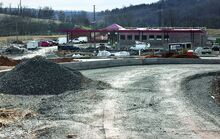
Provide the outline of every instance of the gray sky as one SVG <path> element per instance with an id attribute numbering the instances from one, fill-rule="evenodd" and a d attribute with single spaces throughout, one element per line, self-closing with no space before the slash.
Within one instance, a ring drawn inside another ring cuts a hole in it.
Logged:
<path id="1" fill-rule="evenodd" d="M 150 3 L 158 1 L 159 0 L 22 0 L 22 4 L 30 8 L 37 8 L 41 7 L 48 6 L 52 7 L 53 9 L 60 10 L 81 10 L 92 11 L 92 5 L 96 5 L 97 7 L 97 11 L 105 10 L 107 9 L 120 8 L 125 6 L 134 5 L 145 3 Z M 3 2 L 5 7 L 6 6 L 8 7 L 10 3 L 12 6 L 13 7 L 17 7 L 18 4 L 20 0 L 0 0 L 0 2 Z"/>

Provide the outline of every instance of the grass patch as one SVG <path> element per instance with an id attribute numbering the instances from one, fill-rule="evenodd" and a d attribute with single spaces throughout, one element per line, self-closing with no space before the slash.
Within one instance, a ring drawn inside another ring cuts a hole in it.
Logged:
<path id="1" fill-rule="evenodd" d="M 207 29 L 208 36 L 219 37 L 220 39 L 220 29 Z"/>

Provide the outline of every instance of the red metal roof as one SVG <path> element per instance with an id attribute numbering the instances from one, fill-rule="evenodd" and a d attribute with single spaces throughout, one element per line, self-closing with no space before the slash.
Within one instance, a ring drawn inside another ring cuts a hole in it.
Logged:
<path id="1" fill-rule="evenodd" d="M 103 29 L 105 30 L 120 30 L 125 29 L 123 27 L 117 24 L 113 24 L 105 28 Z"/>
<path id="2" fill-rule="evenodd" d="M 189 28 L 138 28 L 126 29 L 121 26 L 117 24 L 113 24 L 113 25 L 106 27 L 108 28 L 92 30 L 82 29 L 76 28 L 78 29 L 62 30 L 62 31 L 67 33 L 74 34 L 90 33 L 95 32 L 106 33 L 110 32 L 127 33 L 159 33 L 184 33 L 188 32 L 197 33 L 205 33 L 205 31 L 204 29 L 200 29 L 196 28 L 197 29 Z"/>
<path id="3" fill-rule="evenodd" d="M 149 33 L 183 33 L 187 32 L 198 33 L 203 33 L 206 31 L 202 30 L 189 30 L 191 29 L 183 30 L 77 30 L 74 29 L 70 30 L 64 30 L 61 32 L 72 33 L 72 34 L 79 33 L 90 33 L 95 32 L 106 33 L 111 32 L 126 33 L 142 33 L 140 32 Z"/>

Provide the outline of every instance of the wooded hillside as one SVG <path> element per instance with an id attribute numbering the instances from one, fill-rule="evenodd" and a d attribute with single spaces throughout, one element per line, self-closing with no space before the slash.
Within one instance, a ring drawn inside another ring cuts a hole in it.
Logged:
<path id="1" fill-rule="evenodd" d="M 193 27 L 202 26 L 210 28 L 220 28 L 220 0 L 160 0 L 159 2 L 151 4 L 145 4 L 133 6 L 125 7 L 121 9 L 115 9 L 110 11 L 108 10 L 102 12 L 98 14 L 98 25 L 105 26 L 113 23 L 117 23 L 123 26 L 144 26 L 142 27 L 151 26 L 172 26 L 183 27 L 187 26 Z"/>

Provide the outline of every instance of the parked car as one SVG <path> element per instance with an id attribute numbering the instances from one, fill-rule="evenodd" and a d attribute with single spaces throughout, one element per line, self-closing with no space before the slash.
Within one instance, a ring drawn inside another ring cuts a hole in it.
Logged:
<path id="1" fill-rule="evenodd" d="M 88 38 L 86 37 L 78 37 L 80 38 L 76 38 L 70 41 L 70 42 L 78 44 L 76 43 L 87 43 L 88 42 Z"/>
<path id="2" fill-rule="evenodd" d="M 81 43 L 87 43 L 88 41 L 88 37 L 80 37 L 78 38 L 80 42 Z"/>
<path id="3" fill-rule="evenodd" d="M 204 47 L 201 52 L 203 54 L 212 54 L 212 49 L 208 47 Z"/>
<path id="4" fill-rule="evenodd" d="M 141 50 L 145 50 L 150 48 L 150 44 L 148 43 L 146 44 L 145 42 L 141 42 L 137 41 L 135 42 L 135 46 L 130 48 L 130 50 L 139 50 L 137 51 Z"/>
<path id="5" fill-rule="evenodd" d="M 218 45 L 213 45 L 212 48 L 212 53 L 215 55 L 219 55 L 220 53 L 220 46 Z"/>
<path id="6" fill-rule="evenodd" d="M 49 41 L 52 46 L 56 46 L 60 44 L 56 41 L 54 40 L 50 40 L 52 41 Z"/>
<path id="7" fill-rule="evenodd" d="M 21 48 L 17 46 L 12 45 L 12 46 L 9 47 L 4 50 L 4 53 L 9 54 L 22 54 L 27 52 L 28 51 L 24 48 Z"/>
<path id="8" fill-rule="evenodd" d="M 64 45 L 60 45 L 59 47 L 58 45 L 58 50 L 63 50 L 76 51 L 74 52 L 80 51 L 80 48 L 75 46 Z"/>
<path id="9" fill-rule="evenodd" d="M 67 43 L 67 38 L 65 37 L 60 37 L 62 38 L 58 38 L 58 44 L 63 44 Z"/>
<path id="10" fill-rule="evenodd" d="M 212 53 L 212 49 L 208 47 L 198 47 L 195 51 L 196 54 L 200 56 L 205 55 L 211 55 Z"/>
<path id="11" fill-rule="evenodd" d="M 97 49 L 101 51 L 105 50 L 110 51 L 108 50 L 112 50 L 111 46 L 106 45 L 102 43 L 98 46 L 96 46 Z"/>
<path id="12" fill-rule="evenodd" d="M 93 53 L 94 52 L 98 52 L 98 49 L 94 47 L 88 47 L 84 49 L 85 52 L 89 52 Z"/>
<path id="13" fill-rule="evenodd" d="M 44 47 L 49 47 L 50 45 L 51 44 L 47 41 L 41 41 L 40 43 L 39 41 L 39 46 Z"/>
<path id="14" fill-rule="evenodd" d="M 80 41 L 78 38 L 74 38 L 76 39 L 71 40 L 71 42 L 76 44 L 81 42 Z"/>
<path id="15" fill-rule="evenodd" d="M 29 41 L 27 44 L 27 49 L 37 49 L 38 47 L 38 41 Z"/>

